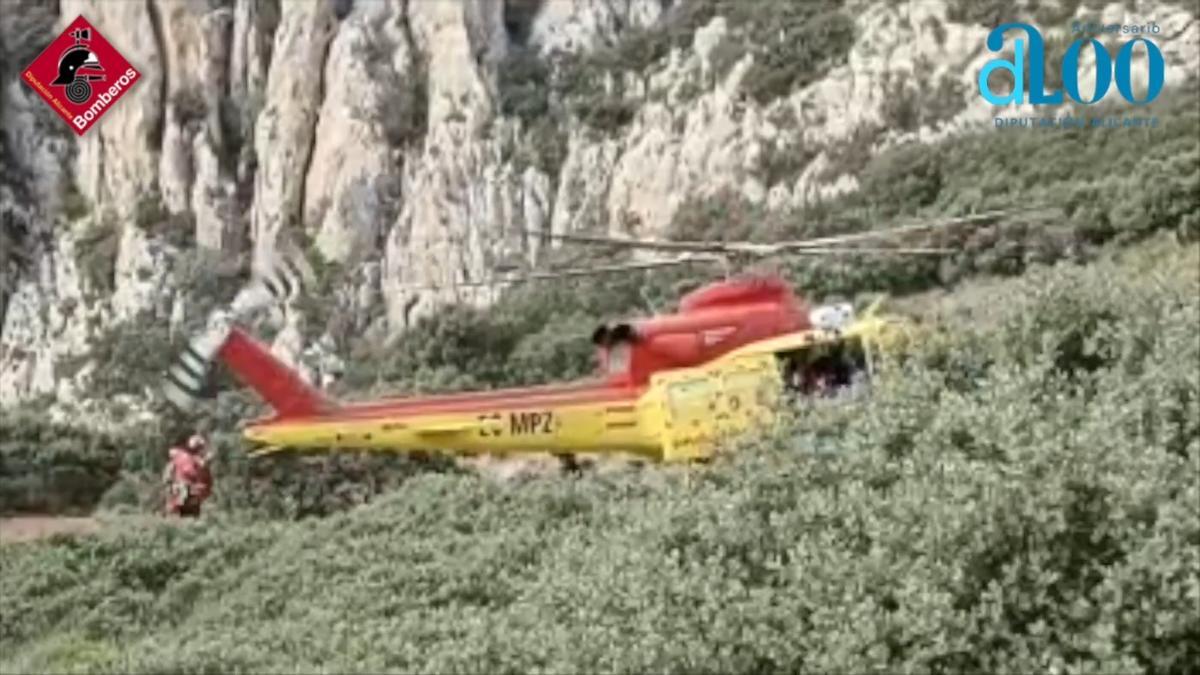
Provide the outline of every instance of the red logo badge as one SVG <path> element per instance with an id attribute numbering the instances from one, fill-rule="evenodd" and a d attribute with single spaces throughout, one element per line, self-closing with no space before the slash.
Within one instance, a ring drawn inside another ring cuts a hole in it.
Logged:
<path id="1" fill-rule="evenodd" d="M 81 136 L 97 122 L 140 79 L 140 74 L 81 14 L 66 29 L 23 73 L 23 79 Z"/>

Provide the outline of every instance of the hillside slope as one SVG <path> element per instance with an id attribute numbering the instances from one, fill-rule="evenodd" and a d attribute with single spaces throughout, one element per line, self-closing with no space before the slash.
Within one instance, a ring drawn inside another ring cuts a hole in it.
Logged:
<path id="1" fill-rule="evenodd" d="M 287 524 L 216 519 L 183 528 L 154 526 L 8 548 L 0 559 L 0 670 L 7 672 L 98 670 L 129 672 L 285 671 L 544 672 L 699 670 L 706 672 L 1034 671 L 1182 673 L 1200 658 L 1200 492 L 1194 476 L 1200 464 L 1200 347 L 1200 250 L 1160 238 L 1098 263 L 1035 269 L 1020 279 L 968 286 L 937 306 L 949 322 L 910 359 L 892 364 L 869 402 L 802 410 L 788 427 L 702 467 L 498 484 L 467 475 L 427 474 L 371 505 L 318 521 Z"/>

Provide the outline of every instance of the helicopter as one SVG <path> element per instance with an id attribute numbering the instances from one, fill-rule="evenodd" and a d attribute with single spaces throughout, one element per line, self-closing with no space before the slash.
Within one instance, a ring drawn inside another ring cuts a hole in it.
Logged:
<path id="1" fill-rule="evenodd" d="M 770 274 L 731 274 L 731 259 L 786 255 L 941 255 L 951 249 L 855 246 L 875 240 L 903 237 L 912 233 L 995 221 L 1006 212 L 987 212 L 947 220 L 827 237 L 779 243 L 655 241 L 577 234 L 535 234 L 573 243 L 598 244 L 678 254 L 671 258 L 602 267 L 536 272 L 522 277 L 463 285 L 516 283 L 711 262 L 725 267 L 725 276 L 682 296 L 675 312 L 602 324 L 591 335 L 599 366 L 594 376 L 577 381 L 529 387 L 347 402 L 335 400 L 273 354 L 270 347 L 254 338 L 240 323 L 253 312 L 302 293 L 313 271 L 298 257 L 270 253 L 256 266 L 251 281 L 227 308 L 212 313 L 205 329 L 187 344 L 166 375 L 162 392 L 179 408 L 189 408 L 202 396 L 208 372 L 219 361 L 273 409 L 269 416 L 247 421 L 241 433 L 256 458 L 284 451 L 438 453 L 462 456 L 548 454 L 568 460 L 577 455 L 623 454 L 664 464 L 709 459 L 724 440 L 770 426 L 789 395 L 817 396 L 871 382 L 877 358 L 907 330 L 904 320 L 879 314 L 881 299 L 858 316 L 849 302 L 815 306 L 796 294 L 785 278 Z"/>

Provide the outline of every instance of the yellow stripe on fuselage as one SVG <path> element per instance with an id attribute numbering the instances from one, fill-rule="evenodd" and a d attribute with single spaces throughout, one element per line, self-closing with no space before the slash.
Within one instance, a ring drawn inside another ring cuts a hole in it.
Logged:
<path id="1" fill-rule="evenodd" d="M 358 419 L 308 419 L 275 422 L 247 427 L 246 437 L 255 443 L 296 448 L 332 448 L 350 450 L 436 451 L 459 454 L 553 452 L 627 452 L 655 457 L 661 454 L 656 434 L 649 433 L 644 421 L 654 417 L 638 410 L 643 405 L 631 400 L 617 400 L 534 407 L 496 407 L 492 410 Z"/>

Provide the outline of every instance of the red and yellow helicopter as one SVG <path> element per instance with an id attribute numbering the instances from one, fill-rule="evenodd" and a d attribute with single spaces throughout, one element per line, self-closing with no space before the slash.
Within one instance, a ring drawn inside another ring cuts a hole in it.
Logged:
<path id="1" fill-rule="evenodd" d="M 249 421 L 242 432 L 258 455 L 286 450 L 438 452 L 462 455 L 545 453 L 561 455 L 622 453 L 665 463 L 707 458 L 724 438 L 771 425 L 788 390 L 812 394 L 870 379 L 876 355 L 905 330 L 903 321 L 878 315 L 878 302 L 857 318 L 850 304 L 813 306 L 795 294 L 787 281 L 772 275 L 728 276 L 683 296 L 676 312 L 597 326 L 592 336 L 600 371 L 588 380 L 542 386 L 357 402 L 335 401 L 282 361 L 238 324 L 251 312 L 300 292 L 311 272 L 294 257 L 274 256 L 256 269 L 253 280 L 226 309 L 213 313 L 205 331 L 189 343 L 167 376 L 164 394 L 182 408 L 194 404 L 214 363 L 221 361 L 274 410 L 270 417 Z M 561 240 L 681 253 L 678 258 L 593 269 L 533 274 L 515 281 L 546 279 L 704 262 L 728 263 L 731 256 L 866 254 L 940 254 L 949 248 L 863 248 L 855 244 L 939 228 L 993 221 L 1003 213 L 993 212 L 949 220 L 834 237 L 779 243 L 649 241 L 580 235 L 547 235 Z"/>

